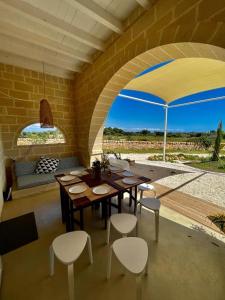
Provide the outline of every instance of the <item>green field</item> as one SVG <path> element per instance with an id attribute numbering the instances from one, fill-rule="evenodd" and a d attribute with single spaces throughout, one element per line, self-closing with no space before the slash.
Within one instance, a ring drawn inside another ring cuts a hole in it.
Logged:
<path id="1" fill-rule="evenodd" d="M 126 131 L 119 128 L 113 128 L 109 127 L 104 129 L 104 139 L 107 140 L 116 140 L 139 141 L 162 141 L 164 133 L 161 131 L 150 131 L 145 129 L 140 131 L 132 132 L 134 131 Z M 206 142 L 211 145 L 213 141 L 214 142 L 216 136 L 216 132 L 217 131 L 214 130 L 207 132 L 167 132 L 167 139 L 168 141 L 181 142 L 195 142 L 197 143 L 202 142 Z M 225 139 L 225 134 L 223 131 L 223 142 Z"/>
<path id="2" fill-rule="evenodd" d="M 225 173 L 225 162 L 223 161 L 205 161 L 201 162 L 192 162 L 187 165 L 204 170 L 208 171 L 217 172 Z"/>
<path id="3" fill-rule="evenodd" d="M 141 148 L 143 149 L 129 148 L 130 149 L 123 148 L 117 147 L 119 148 L 108 149 L 104 149 L 104 145 L 103 148 L 104 152 L 109 153 L 111 152 L 128 154 L 131 153 L 138 153 L 142 154 L 149 153 L 156 153 L 162 154 L 163 150 L 164 149 Z M 206 150 L 182 150 L 182 151 L 178 149 L 169 149 L 165 152 L 170 153 L 180 153 L 199 154 L 211 154 L 211 152 Z M 225 154 L 225 151 L 221 151 L 221 154 Z"/>

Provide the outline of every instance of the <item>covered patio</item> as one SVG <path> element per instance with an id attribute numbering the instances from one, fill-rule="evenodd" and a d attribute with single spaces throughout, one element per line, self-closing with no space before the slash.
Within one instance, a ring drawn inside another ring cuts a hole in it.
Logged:
<path id="1" fill-rule="evenodd" d="M 165 298 L 169 300 L 178 299 L 217 299 L 222 300 L 224 293 L 224 243 L 196 229 L 198 224 L 169 209 L 163 205 L 160 214 L 160 236 L 158 244 L 154 240 L 154 217 L 151 212 L 143 210 L 142 215 L 139 219 L 139 235 L 148 242 L 150 256 L 149 275 L 143 278 L 142 286 L 143 290 L 143 299 L 161 299 Z M 67 299 L 67 278 L 66 269 L 60 262 L 56 262 L 56 272 L 53 280 L 48 274 L 48 254 L 47 250 L 54 237 L 65 232 L 65 228 L 60 221 L 60 213 L 59 196 L 56 190 L 45 194 L 17 200 L 6 204 L 3 215 L 4 220 L 31 211 L 35 212 L 39 235 L 39 239 L 34 242 L 5 255 L 4 260 L 4 274 L 1 295 L 2 299 L 10 300 L 15 299 L 53 299 L 58 300 Z M 135 299 L 135 286 L 133 276 L 123 276 L 120 264 L 114 258 L 112 276 L 110 281 L 106 281 L 106 272 L 108 249 L 105 243 L 106 235 L 102 222 L 99 218 L 99 213 L 88 210 L 85 215 L 86 225 L 85 230 L 91 234 L 94 257 L 94 264 L 90 266 L 87 263 L 87 253 L 82 254 L 75 267 L 76 299 L 112 299 L 116 298 L 121 299 Z M 128 202 L 124 202 L 123 212 L 129 212 Z M 112 230 L 112 240 L 119 238 L 119 234 Z"/>
<path id="2" fill-rule="evenodd" d="M 178 0 L 61 0 L 0 0 L 0 220 L 0 278 L 1 287 L 0 294 L 2 300 L 89 299 L 134 299 L 138 298 L 143 300 L 186 299 L 224 300 L 225 257 L 224 234 L 207 219 L 208 215 L 224 213 L 224 208 L 186 192 L 189 188 L 187 177 L 202 188 L 201 176 L 178 167 L 136 162 L 128 168 L 107 168 L 99 162 L 92 164 L 96 159 L 102 159 L 102 140 L 105 119 L 116 96 L 120 93 L 125 97 L 130 96 L 123 91 L 142 88 L 142 92 L 156 94 L 162 98 L 155 102 L 165 110 L 164 159 L 166 148 L 167 114 L 171 102 L 207 90 L 216 90 L 224 86 L 225 37 L 224 1 Z M 111 245 L 105 245 L 111 217 L 117 215 L 136 220 L 126 233 L 111 225 Z M 109 252 L 118 240 L 122 243 L 135 240 L 134 247 L 127 247 L 118 260 L 113 257 L 111 277 L 106 280 L 110 265 Z M 148 209 L 143 205 L 141 215 L 139 211 L 140 189 L 141 184 L 152 184 L 157 196 L 146 190 L 142 199 L 148 199 L 152 208 Z M 178 186 L 169 185 L 177 175 L 183 178 Z M 143 255 L 133 251 L 138 243 L 142 243 Z M 54 248 L 55 240 L 61 236 L 66 238 Z M 20 224 L 18 220 L 28 217 L 29 222 Z M 214 98 L 215 102 L 224 98 L 224 94 Z M 151 67 L 157 76 L 149 77 Z M 81 234 L 81 240 L 69 240 Z M 140 78 L 147 81 L 139 86 Z M 14 227 L 6 226 L 15 220 Z M 86 245 L 88 244 L 89 266 L 87 256 Z M 131 253 L 136 255 L 126 262 Z M 9 248 L 4 249 L 9 239 Z M 141 98 L 134 100 L 149 101 Z M 39 130 L 43 135 L 38 138 Z M 178 107 L 181 103 L 172 103 Z M 54 254 L 56 258 L 54 272 Z M 171 66 L 174 72 L 168 71 Z"/>

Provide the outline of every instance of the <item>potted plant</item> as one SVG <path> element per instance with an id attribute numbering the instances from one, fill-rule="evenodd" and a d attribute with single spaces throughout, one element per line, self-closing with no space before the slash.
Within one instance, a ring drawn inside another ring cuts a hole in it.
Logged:
<path id="1" fill-rule="evenodd" d="M 93 178 L 97 179 L 101 179 L 101 163 L 97 158 L 92 164 L 92 170 Z"/>

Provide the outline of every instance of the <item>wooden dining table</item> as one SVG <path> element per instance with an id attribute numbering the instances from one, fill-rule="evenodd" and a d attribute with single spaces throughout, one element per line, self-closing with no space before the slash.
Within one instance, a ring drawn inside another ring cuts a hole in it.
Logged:
<path id="1" fill-rule="evenodd" d="M 134 202 L 134 213 L 136 213 L 137 197 L 137 186 L 143 183 L 151 182 L 151 178 L 144 177 L 133 173 L 133 176 L 127 178 L 131 178 L 135 181 L 131 184 L 127 184 L 122 181 L 126 177 L 124 171 L 104 172 L 101 174 L 101 178 L 95 179 L 92 174 L 91 169 L 88 169 L 83 171 L 78 175 L 71 177 L 71 181 L 65 181 L 61 180 L 62 177 L 69 174 L 57 174 L 55 177 L 60 187 L 60 195 L 62 218 L 62 222 L 66 224 L 66 231 L 74 230 L 74 223 L 77 223 L 82 230 L 84 227 L 84 209 L 91 206 L 101 203 L 102 205 L 102 215 L 104 219 L 105 229 L 106 227 L 107 218 L 111 215 L 111 208 L 113 207 L 117 208 L 119 214 L 122 212 L 123 193 L 128 192 L 130 197 L 130 206 L 133 200 Z M 103 185 L 107 186 L 109 191 L 108 194 L 98 195 L 93 192 L 93 188 Z M 79 194 L 70 193 L 69 189 L 74 186 L 79 185 L 85 186 L 86 190 Z M 74 213 L 78 211 L 80 216 L 79 220 L 74 218 Z M 114 196 L 117 196 L 117 204 L 111 201 Z"/>

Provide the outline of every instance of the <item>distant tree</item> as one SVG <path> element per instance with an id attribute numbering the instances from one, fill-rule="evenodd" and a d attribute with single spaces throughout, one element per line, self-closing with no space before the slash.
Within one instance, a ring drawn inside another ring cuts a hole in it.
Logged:
<path id="1" fill-rule="evenodd" d="M 103 134 L 106 135 L 112 135 L 112 131 L 113 131 L 111 127 L 107 127 L 109 128 L 104 128 L 104 130 Z"/>
<path id="2" fill-rule="evenodd" d="M 155 131 L 155 135 L 158 136 L 163 136 L 165 134 L 161 131 Z"/>
<path id="3" fill-rule="evenodd" d="M 201 138 L 200 136 L 199 143 L 205 150 L 208 150 L 212 145 L 212 140 L 207 136 L 202 136 Z"/>
<path id="4" fill-rule="evenodd" d="M 116 128 L 107 127 L 109 128 L 104 128 L 104 135 L 125 135 L 125 131 L 119 128 L 114 127 Z"/>
<path id="5" fill-rule="evenodd" d="M 150 133 L 150 131 L 146 129 L 142 130 L 140 132 L 141 135 L 149 135 Z"/>
<path id="6" fill-rule="evenodd" d="M 222 134 L 222 121 L 220 121 L 218 125 L 216 138 L 215 141 L 214 149 L 213 153 L 212 158 L 213 161 L 217 161 L 219 160 L 219 156 L 221 148 Z"/>

